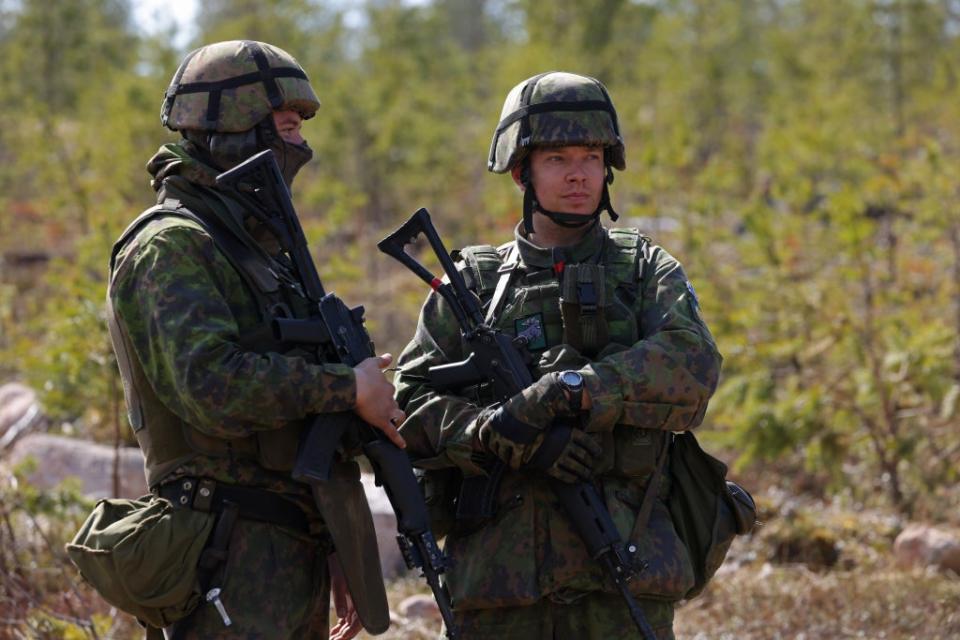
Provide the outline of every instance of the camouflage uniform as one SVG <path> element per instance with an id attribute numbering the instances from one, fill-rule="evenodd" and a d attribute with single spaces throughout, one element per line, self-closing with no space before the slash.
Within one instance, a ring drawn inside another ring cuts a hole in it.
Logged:
<path id="1" fill-rule="evenodd" d="M 527 334 L 534 380 L 548 372 L 574 368 L 582 374 L 593 403 L 583 427 L 604 449 L 593 468 L 594 477 L 623 540 L 629 537 L 667 431 L 681 431 L 699 426 L 718 379 L 721 359 L 681 266 L 673 257 L 632 230 L 608 230 L 595 224 L 576 245 L 564 248 L 564 267 L 558 270 L 555 250 L 540 248 L 528 240 L 523 225 L 518 225 L 514 241 L 498 247 L 470 247 L 461 251 L 458 267 L 487 310 L 505 267 L 514 269 L 494 324 L 507 335 Z M 453 562 L 446 577 L 463 638 L 631 638 L 639 636 L 624 603 L 597 563 L 590 558 L 558 502 L 544 474 L 522 469 L 504 474 L 495 517 L 476 531 L 451 526 L 444 545 Z M 396 382 L 399 403 L 409 416 L 401 430 L 415 463 L 425 470 L 427 496 L 443 496 L 459 478 L 484 474 L 490 456 L 480 439 L 479 428 L 492 397 L 482 385 L 454 394 L 436 392 L 426 384 L 428 368 L 463 359 L 467 355 L 457 322 L 445 301 L 433 292 L 423 305 L 415 337 L 401 354 Z M 672 638 L 673 604 L 693 585 L 693 571 L 687 552 L 677 536 L 663 499 L 669 490 L 663 474 L 650 519 L 637 543 L 636 557 L 648 563 L 630 585 L 658 637 Z M 583 308 L 571 314 L 568 304 L 571 279 L 585 280 L 588 273 L 600 294 L 601 333 L 588 332 Z M 582 323 L 580 332 L 571 328 L 574 317 Z"/>
<path id="2" fill-rule="evenodd" d="M 202 605 L 177 627 L 190 638 L 233 637 L 327 638 L 329 581 L 325 564 L 331 547 L 308 487 L 289 477 L 300 431 L 308 415 L 353 409 L 356 393 L 353 369 L 343 364 L 322 364 L 307 352 L 283 353 L 261 337 L 266 320 L 264 307 L 275 295 L 298 313 L 306 303 L 297 293 L 297 278 L 279 251 L 279 244 L 251 215 L 251 203 L 218 189 L 213 177 L 265 145 L 278 142 L 270 104 L 247 96 L 245 131 L 218 131 L 215 110 L 210 130 L 188 129 L 190 114 L 176 105 L 176 86 L 172 86 L 164 106 L 164 123 L 185 133 L 183 141 L 163 146 L 148 164 L 160 206 L 134 222 L 114 248 L 108 295 L 111 334 L 121 367 L 131 424 L 145 456 L 148 484 L 155 493 L 204 478 L 211 486 L 261 490 L 266 502 L 299 516 L 303 527 L 239 518 L 230 533 L 226 561 L 214 569 L 223 604 L 233 623 L 228 629 L 213 605 Z M 204 47 L 187 58 L 173 82 L 218 80 L 216 67 L 207 61 L 228 61 L 220 78 L 250 70 L 250 50 L 261 53 L 282 79 L 280 107 L 303 110 L 308 117 L 319 105 L 305 76 L 285 77 L 283 70 L 303 72 L 288 54 L 263 43 L 231 42 Z M 259 292 L 211 232 L 212 227 L 223 228 L 250 251 L 253 272 L 274 273 L 276 293 Z M 237 115 L 225 98 L 224 120 Z M 242 117 L 231 128 L 243 128 Z"/>

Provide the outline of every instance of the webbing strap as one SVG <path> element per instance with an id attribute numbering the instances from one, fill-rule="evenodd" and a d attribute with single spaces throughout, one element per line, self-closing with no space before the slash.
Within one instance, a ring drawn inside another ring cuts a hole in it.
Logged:
<path id="1" fill-rule="evenodd" d="M 243 41 L 243 44 L 249 49 L 260 72 L 261 80 L 265 89 L 272 108 L 277 109 L 282 105 L 283 99 L 273 73 L 265 54 L 258 43 L 251 41 Z"/>
<path id="2" fill-rule="evenodd" d="M 489 327 L 493 326 L 505 300 L 506 294 L 509 289 L 513 276 L 516 272 L 519 261 L 519 251 L 515 243 L 510 248 L 502 266 L 499 268 L 500 275 L 488 308 L 484 323 Z"/>
<path id="3" fill-rule="evenodd" d="M 616 119 L 609 102 L 598 100 L 590 101 L 565 101 L 542 103 L 522 106 L 500 121 L 496 130 L 498 134 L 515 122 L 523 118 L 543 113 L 554 112 L 604 111 L 610 114 L 614 119 L 614 126 L 616 131 Z"/>
<path id="4" fill-rule="evenodd" d="M 183 75 L 190 61 L 200 50 L 199 48 L 187 54 L 174 76 L 165 93 L 165 98 L 162 106 L 161 119 L 162 124 L 166 127 L 175 98 L 178 92 L 178 88 Z"/>
<path id="5" fill-rule="evenodd" d="M 529 105 L 530 96 L 537 82 L 543 77 L 551 72 L 545 72 L 531 78 L 522 91 L 520 102 L 521 108 L 525 107 Z M 499 125 L 493 136 L 488 156 L 488 169 L 492 169 L 495 163 L 496 151 L 497 146 L 502 130 Z M 524 119 L 521 123 L 521 129 L 519 137 L 522 140 L 524 136 L 529 137 L 529 119 Z"/>
<path id="6" fill-rule="evenodd" d="M 261 71 L 257 71 L 221 80 L 188 83 L 176 85 L 172 83 L 166 94 L 170 97 L 178 95 L 236 88 L 260 81 L 263 77 Z M 272 78 L 285 78 L 292 77 L 306 80 L 307 76 L 302 70 L 290 67 L 269 68 Z M 178 75 L 174 81 L 180 80 Z"/>
<path id="7" fill-rule="evenodd" d="M 652 513 L 653 501 L 659 489 L 659 483 L 672 443 L 672 432 L 664 431 L 660 442 L 662 448 L 657 460 L 655 469 L 651 474 L 636 518 L 632 529 L 627 541 L 627 547 L 635 547 L 637 542 L 642 535 Z"/>

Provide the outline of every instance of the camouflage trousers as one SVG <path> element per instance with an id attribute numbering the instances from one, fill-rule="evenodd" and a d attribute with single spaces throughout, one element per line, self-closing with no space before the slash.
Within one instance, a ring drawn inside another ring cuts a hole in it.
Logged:
<path id="1" fill-rule="evenodd" d="M 231 535 L 227 559 L 215 575 L 214 584 L 221 587 L 221 602 L 232 623 L 228 628 L 213 603 L 203 603 L 187 618 L 164 632 L 166 636 L 177 640 L 251 638 L 326 640 L 329 634 L 329 577 L 327 569 L 328 543 L 270 524 L 238 519 Z"/>
<path id="2" fill-rule="evenodd" d="M 568 603 L 560 603 L 544 598 L 532 605 L 525 606 L 470 610 L 454 613 L 463 640 L 566 640 L 574 638 L 581 640 L 633 640 L 642 638 L 623 600 L 618 595 L 594 592 Z M 651 600 L 637 600 L 658 640 L 674 640 L 673 628 L 674 604 Z"/>

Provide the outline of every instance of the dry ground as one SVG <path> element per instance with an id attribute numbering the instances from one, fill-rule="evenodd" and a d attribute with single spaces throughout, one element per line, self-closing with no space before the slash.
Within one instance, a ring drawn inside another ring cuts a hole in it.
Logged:
<path id="1" fill-rule="evenodd" d="M 822 527 L 819 535 L 833 535 L 839 554 L 832 568 L 818 567 L 816 562 L 770 562 L 790 528 L 784 524 L 791 518 L 779 519 L 750 537 L 736 539 L 725 565 L 700 597 L 679 606 L 674 624 L 678 640 L 826 640 L 852 638 L 875 640 L 960 640 L 960 576 L 924 569 L 903 570 L 894 565 L 891 546 L 899 527 L 896 520 L 884 514 L 843 512 L 826 507 L 815 512 Z M 387 640 L 424 640 L 437 638 L 439 622 L 395 618 L 393 627 L 379 639 Z M 410 594 L 425 592 L 419 580 L 407 579 L 390 584 L 389 597 L 394 607 Z M 802 525 L 795 525 L 793 531 L 806 531 Z"/>
<path id="2" fill-rule="evenodd" d="M 815 572 L 802 565 L 776 566 L 763 564 L 733 570 L 716 579 L 699 598 L 681 605 L 676 614 L 675 629 L 678 640 L 799 640 L 852 638 L 902 640 L 955 640 L 960 638 L 960 578 L 921 570 L 846 570 Z M 396 618 L 394 626 L 385 634 L 377 637 L 386 640 L 435 640 L 440 625 Z M 390 598 L 393 604 L 420 590 L 415 582 L 404 580 L 391 585 Z M 362 633 L 360 638 L 374 638 Z"/>
<path id="3" fill-rule="evenodd" d="M 751 536 L 736 539 L 724 566 L 701 596 L 678 607 L 675 628 L 679 640 L 797 640 L 857 638 L 884 640 L 960 640 L 960 576 L 930 570 L 897 568 L 893 561 L 892 542 L 904 523 L 891 514 L 847 510 L 820 504 L 799 505 L 784 499 L 760 515 L 767 523 Z M 76 582 L 74 572 L 36 562 L 18 567 L 0 561 L 0 639 L 93 638 L 123 640 L 143 637 L 131 618 L 110 610 L 90 589 Z M 439 619 L 404 618 L 396 614 L 390 631 L 375 638 L 386 640 L 434 640 L 439 634 Z M 421 579 L 409 577 L 391 582 L 387 590 L 394 612 L 407 596 L 429 593 Z M 8 521 L 0 523 L 0 532 L 9 529 Z"/>

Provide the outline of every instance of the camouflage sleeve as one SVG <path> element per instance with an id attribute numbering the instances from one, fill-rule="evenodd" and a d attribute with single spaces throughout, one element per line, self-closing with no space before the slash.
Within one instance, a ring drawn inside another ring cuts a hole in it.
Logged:
<path id="1" fill-rule="evenodd" d="M 421 311 L 415 336 L 400 355 L 395 381 L 398 404 L 408 415 L 400 431 L 407 442 L 407 452 L 419 466 L 426 468 L 460 467 L 467 475 L 481 474 L 483 470 L 473 461 L 473 453 L 481 448 L 476 437 L 477 419 L 483 408 L 460 396 L 432 391 L 427 382 L 427 372 L 432 366 L 460 360 L 464 357 L 459 328 L 445 301 L 435 293 L 431 293 Z"/>
<path id="2" fill-rule="evenodd" d="M 600 359 L 581 370 L 593 402 L 588 430 L 605 430 L 617 423 L 676 431 L 691 429 L 701 424 L 709 400 L 717 385 L 722 359 L 699 310 L 699 303 L 680 263 L 663 249 L 655 246 L 649 248 L 642 257 L 642 273 L 637 304 L 642 335 L 640 340 L 630 348 Z"/>
<path id="3" fill-rule="evenodd" d="M 160 399 L 178 416 L 205 433 L 220 437 L 242 437 L 259 430 L 273 429 L 313 413 L 350 410 L 355 404 L 356 390 L 353 369 L 341 364 L 315 365 L 301 358 L 272 353 L 261 354 L 241 348 L 237 306 L 250 298 L 235 270 L 216 248 L 211 238 L 192 223 L 160 221 L 149 223 L 119 254 L 109 292 L 118 320 L 124 325 L 145 373 Z"/>

